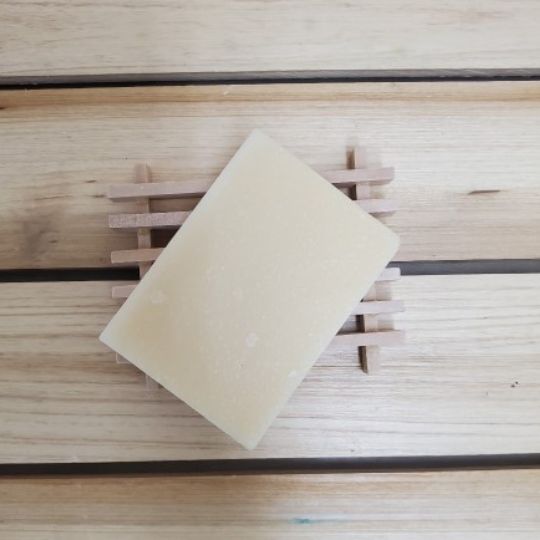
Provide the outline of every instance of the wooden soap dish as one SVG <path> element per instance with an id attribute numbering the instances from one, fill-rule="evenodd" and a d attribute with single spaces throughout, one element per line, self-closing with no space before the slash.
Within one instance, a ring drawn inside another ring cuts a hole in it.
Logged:
<path id="1" fill-rule="evenodd" d="M 151 199 L 202 198 L 214 180 L 196 180 L 177 182 L 153 182 L 150 169 L 146 164 L 136 166 L 136 182 L 109 186 L 108 197 L 113 201 L 137 201 L 139 206 L 137 213 L 114 214 L 109 216 L 109 227 L 114 229 L 135 230 L 137 235 L 137 249 L 111 252 L 111 263 L 126 265 L 137 264 L 141 279 L 164 248 L 154 246 L 152 230 L 163 229 L 179 229 L 191 211 L 152 212 Z M 402 343 L 404 338 L 403 332 L 387 328 L 389 323 L 386 319 L 385 329 L 380 328 L 380 315 L 387 316 L 404 310 L 403 302 L 391 299 L 390 291 L 386 283 L 400 279 L 400 268 L 389 267 L 384 270 L 352 314 L 356 322 L 354 330 L 338 333 L 329 346 L 333 349 L 342 349 L 356 347 L 360 349 L 360 366 L 367 374 L 377 372 L 379 347 Z M 372 187 L 387 184 L 394 178 L 394 168 L 373 168 L 367 166 L 365 151 L 361 148 L 357 148 L 352 152 L 349 169 L 320 172 L 322 176 L 349 195 L 363 209 L 378 218 L 392 213 L 398 208 L 394 201 L 376 196 Z M 123 285 L 112 287 L 112 297 L 124 301 L 136 285 Z M 147 376 L 146 381 L 149 388 L 160 387 Z M 118 363 L 128 361 L 117 356 Z"/>

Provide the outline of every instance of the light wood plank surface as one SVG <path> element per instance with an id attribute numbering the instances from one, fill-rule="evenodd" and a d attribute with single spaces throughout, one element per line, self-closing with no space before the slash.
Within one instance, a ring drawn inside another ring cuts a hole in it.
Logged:
<path id="1" fill-rule="evenodd" d="M 111 282 L 0 283 L 0 463 L 67 462 L 286 457 L 329 457 L 430 455 L 540 452 L 540 365 L 538 359 L 540 336 L 540 274 L 518 275 L 427 276 L 405 277 L 393 285 L 394 298 L 404 300 L 407 311 L 395 316 L 397 328 L 407 332 L 406 344 L 382 349 L 380 373 L 368 376 L 359 369 L 357 351 L 347 347 L 321 357 L 255 451 L 246 452 L 165 390 L 146 390 L 143 375 L 130 365 L 116 363 L 114 354 L 96 339 L 118 305 L 110 297 Z"/>
<path id="2" fill-rule="evenodd" d="M 135 234 L 107 229 L 107 214 L 136 211 L 136 202 L 112 203 L 105 198 L 108 185 L 134 181 L 134 164 L 144 161 L 151 166 L 156 181 L 204 181 L 214 179 L 252 129 L 258 126 L 321 172 L 344 167 L 346 149 L 360 143 L 371 150 L 371 162 L 396 167 L 396 180 L 390 185 L 377 188 L 399 202 L 400 210 L 386 221 L 402 236 L 398 260 L 434 260 L 500 258 L 535 258 L 540 255 L 537 232 L 540 228 L 540 156 L 536 144 L 540 137 L 540 82 L 341 84 L 165 87 L 84 89 L 0 92 L 0 268 L 97 267 L 110 265 L 110 250 L 135 248 Z M 155 211 L 190 209 L 194 204 L 184 200 L 181 206 L 170 201 L 155 201 Z"/>
<path id="3" fill-rule="evenodd" d="M 537 540 L 540 527 L 540 470 L 510 470 L 506 471 L 284 475 L 262 475 L 181 477 L 167 476 L 39 478 L 5 478 L 0 485 L 0 535 L 11 540 L 136 539 L 231 539 L 336 538 L 414 540 L 481 540 Z"/>
<path id="4" fill-rule="evenodd" d="M 292 70 L 344 70 L 358 72 L 369 70 L 442 69 L 510 69 L 539 68 L 540 44 L 540 5 L 534 0 L 483 0 L 472 3 L 467 0 L 455 0 L 447 5 L 429 0 L 415 0 L 405 3 L 395 0 L 375 0 L 344 2 L 330 2 L 323 0 L 293 0 L 288 2 L 201 0 L 195 2 L 186 0 L 135 1 L 127 3 L 116 0 L 98 4 L 67 0 L 43 1 L 38 6 L 31 0 L 3 0 L 0 4 L 0 18 L 3 22 L 0 38 L 0 76 L 165 73 L 179 74 L 251 71 L 260 72 Z"/>

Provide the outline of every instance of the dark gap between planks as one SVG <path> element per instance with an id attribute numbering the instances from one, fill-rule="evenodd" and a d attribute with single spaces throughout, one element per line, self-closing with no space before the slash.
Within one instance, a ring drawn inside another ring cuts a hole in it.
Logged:
<path id="1" fill-rule="evenodd" d="M 296 474 L 363 473 L 399 473 L 414 472 L 527 469 L 540 468 L 540 453 L 529 454 L 438 456 L 351 458 L 288 458 L 176 461 L 120 462 L 90 463 L 44 463 L 0 464 L 0 476 L 19 476 L 38 475 L 47 476 L 70 475 L 166 475 L 257 474 Z"/>
<path id="2" fill-rule="evenodd" d="M 419 261 L 393 262 L 388 266 L 400 268 L 403 276 L 437 275 L 497 274 L 513 274 L 540 273 L 540 259 L 508 259 L 506 260 L 476 260 L 454 261 Z M 105 268 L 39 269 L 0 270 L 0 283 L 27 282 L 87 281 L 135 281 L 139 280 L 138 268 L 130 267 Z"/>
<path id="3" fill-rule="evenodd" d="M 521 81 L 540 80 L 540 68 L 513 68 L 509 69 L 428 69 L 390 70 L 312 70 L 290 71 L 206 72 L 184 73 L 151 73 L 76 75 L 0 76 L 0 90 L 65 88 L 189 85 L 258 84 L 303 83 L 377 82 L 441 82 L 464 81 Z"/>
<path id="4" fill-rule="evenodd" d="M 123 268 L 85 268 L 63 269 L 32 269 L 10 270 L 0 270 L 0 283 L 29 282 L 48 282 L 71 281 L 139 281 L 139 273 L 137 268 L 121 267 Z"/>

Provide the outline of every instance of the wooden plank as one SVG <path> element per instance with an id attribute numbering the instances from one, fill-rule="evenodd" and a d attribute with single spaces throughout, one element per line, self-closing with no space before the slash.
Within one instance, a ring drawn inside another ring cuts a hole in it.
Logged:
<path id="1" fill-rule="evenodd" d="M 363 72 L 367 70 L 537 68 L 540 54 L 540 8 L 536 0 L 493 0 L 472 6 L 467 0 L 455 0 L 448 6 L 425 0 L 416 0 L 404 6 L 392 0 L 334 3 L 323 0 L 297 0 L 285 3 L 266 2 L 262 0 L 225 2 L 218 0 L 130 3 L 115 0 L 97 5 L 77 2 L 43 1 L 37 11 L 32 1 L 5 1 L 0 2 L 0 19 L 4 22 L 0 42 L 0 76 L 28 76 L 161 73 L 174 74 L 324 70 Z"/>
<path id="2" fill-rule="evenodd" d="M 245 451 L 165 390 L 146 390 L 143 375 L 130 365 L 120 364 L 96 338 L 118 306 L 110 297 L 112 282 L 0 283 L 0 463 L 192 459 L 429 455 L 540 452 L 540 364 L 538 360 L 540 337 L 540 274 L 519 275 L 421 276 L 404 277 L 393 285 L 394 298 L 404 300 L 408 310 L 394 316 L 396 327 L 408 334 L 404 345 L 381 349 L 380 373 L 367 377 L 359 368 L 357 351 L 349 346 L 321 357 L 254 452 Z M 381 315 L 381 330 L 386 328 Z"/>
<path id="3" fill-rule="evenodd" d="M 454 539 L 537 540 L 540 527 L 540 470 L 528 470 L 400 473 L 303 474 L 216 476 L 108 476 L 4 478 L 0 486 L 0 535 L 11 540 L 72 540 L 93 538 L 97 540 L 210 539 L 326 539 L 349 538 L 361 539 L 426 540 Z"/>
<path id="4" fill-rule="evenodd" d="M 0 198 L 0 268 L 95 267 L 110 265 L 110 251 L 135 248 L 135 234 L 107 230 L 107 214 L 136 212 L 136 202 L 112 203 L 105 198 L 109 186 L 134 182 L 134 164 L 148 162 L 156 181 L 192 181 L 215 178 L 253 127 L 260 127 L 318 170 L 334 170 L 346 167 L 345 151 L 358 143 L 372 150 L 372 166 L 378 161 L 374 154 L 379 152 L 381 165 L 396 166 L 396 180 L 382 190 L 400 204 L 400 210 L 386 221 L 401 235 L 402 245 L 397 260 L 434 260 L 538 257 L 540 155 L 532 141 L 540 140 L 540 81 L 528 82 L 280 85 L 167 87 L 10 91 L 0 92 L 0 176 L 3 194 Z M 193 201 L 185 200 L 173 206 L 171 201 L 155 201 L 155 211 L 192 210 Z"/>

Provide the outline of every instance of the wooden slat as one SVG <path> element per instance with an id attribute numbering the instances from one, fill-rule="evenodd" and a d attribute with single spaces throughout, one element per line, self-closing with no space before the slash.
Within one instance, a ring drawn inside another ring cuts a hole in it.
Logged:
<path id="1" fill-rule="evenodd" d="M 251 540 L 300 539 L 348 539 L 431 540 L 450 539 L 535 540 L 540 529 L 540 471 L 536 469 L 486 471 L 399 473 L 306 474 L 207 476 L 107 476 L 3 478 L 0 489 L 0 535 L 11 540 L 124 540 L 180 539 L 184 540 L 237 539 Z"/>
<path id="2" fill-rule="evenodd" d="M 148 253 L 152 250 L 136 250 L 113 252 L 113 256 L 115 260 L 121 263 L 128 262 L 139 262 L 140 259 L 147 260 L 155 260 L 162 250 L 161 248 L 155 248 L 152 253 Z M 112 286 L 112 298 L 120 299 L 127 298 L 135 288 L 136 284 L 125 284 L 121 285 L 116 285 Z M 394 281 L 400 278 L 401 273 L 399 268 L 386 268 L 378 277 L 376 281 L 379 282 L 385 282 Z M 395 311 L 401 311 L 403 306 L 401 302 L 393 305 L 396 307 Z M 139 252 L 142 252 L 142 257 L 139 257 Z M 356 309 L 359 310 L 364 308 L 357 307 Z"/>
<path id="3" fill-rule="evenodd" d="M 182 225 L 188 217 L 191 212 L 185 211 L 180 211 L 176 212 L 159 212 L 147 213 L 125 214 L 114 214 L 109 217 L 109 227 L 115 229 L 163 228 L 176 228 Z M 395 201 L 384 199 L 367 199 L 363 200 L 354 201 L 358 206 L 367 212 L 374 215 L 380 215 L 394 213 L 397 209 L 397 205 Z"/>
<path id="4" fill-rule="evenodd" d="M 398 331 L 384 330 L 386 331 L 363 333 L 356 332 L 339 334 L 335 337 L 330 345 L 330 350 L 333 351 L 334 349 L 341 350 L 345 348 L 352 348 L 366 346 L 373 346 L 377 345 L 386 346 L 393 346 L 402 344 L 405 337 L 404 332 Z"/>
<path id="5" fill-rule="evenodd" d="M 112 299 L 123 299 L 128 297 L 135 288 L 137 284 L 126 284 L 120 285 L 112 286 Z"/>
<path id="6" fill-rule="evenodd" d="M 384 216 L 392 214 L 398 210 L 398 205 L 397 201 L 390 199 L 365 199 L 354 201 L 357 205 L 365 211 L 375 216 Z"/>
<path id="7" fill-rule="evenodd" d="M 394 179 L 395 171 L 393 167 L 380 167 L 382 168 L 349 169 L 330 171 L 318 171 L 321 175 L 332 183 L 337 187 L 350 187 L 359 183 L 366 183 L 372 185 L 384 185 L 389 183 Z"/>
<path id="8" fill-rule="evenodd" d="M 225 72 L 274 72 L 308 70 L 334 70 L 343 71 L 432 69 L 537 68 L 540 54 L 540 8 L 534 0 L 503 1 L 493 0 L 472 6 L 467 0 L 455 0 L 449 5 L 420 0 L 407 3 L 406 12 L 393 0 L 334 3 L 323 0 L 299 0 L 283 3 L 254 0 L 250 2 L 210 0 L 139 3 L 135 6 L 116 0 L 98 5 L 73 2 L 58 3 L 51 0 L 41 1 L 38 12 L 31 1 L 3 1 L 0 5 L 0 19 L 4 22 L 0 42 L 0 76 L 118 74 L 133 75 L 143 73 L 187 74 Z"/>
<path id="9" fill-rule="evenodd" d="M 113 201 L 126 201 L 135 200 L 142 197 L 157 198 L 172 198 L 201 196 L 213 185 L 214 177 L 209 179 L 193 180 L 188 180 L 181 182 L 170 182 L 152 183 L 143 185 L 132 183 L 113 185 L 108 187 L 107 197 Z"/>
<path id="10" fill-rule="evenodd" d="M 146 228 L 138 228 L 136 233 L 137 235 L 137 246 L 139 250 L 146 250 L 151 248 L 152 242 L 151 232 Z M 146 164 L 138 164 L 136 168 L 135 174 L 139 183 L 142 185 L 147 185 L 152 182 L 151 172 L 149 168 Z M 140 199 L 138 202 L 140 213 L 150 213 L 151 211 L 150 199 Z M 151 266 L 150 262 L 142 261 L 138 263 L 140 279 L 144 276 Z"/>
<path id="11" fill-rule="evenodd" d="M 162 252 L 164 248 L 150 248 L 146 249 L 138 249 L 113 251 L 111 254 L 111 261 L 113 264 L 124 265 L 128 265 L 143 262 L 153 262 Z M 387 268 L 378 276 L 377 281 L 380 282 L 393 281 L 399 279 L 401 273 L 399 267 L 393 267 L 391 268 Z M 120 291 L 125 291 L 125 296 L 116 296 L 119 298 L 126 298 L 132 290 L 134 286 L 123 286 L 112 287 Z"/>
<path id="12" fill-rule="evenodd" d="M 163 248 L 148 248 L 144 249 L 125 250 L 115 251 L 111 252 L 111 262 L 114 264 L 130 264 L 140 262 L 151 262 L 157 259 L 163 250 Z"/>
<path id="13" fill-rule="evenodd" d="M 202 196 L 212 185 L 214 178 L 179 182 L 168 182 L 143 184 L 137 183 L 129 183 L 109 186 L 107 197 L 114 201 L 129 201 L 141 198 L 153 198 L 160 199 Z M 390 167 L 353 170 L 319 171 L 322 176 L 331 182 L 337 187 L 349 187 L 358 183 L 369 183 L 375 185 L 384 185 L 392 181 L 394 177 L 394 169 Z"/>
<path id="14" fill-rule="evenodd" d="M 366 345 L 359 350 L 361 368 L 368 374 L 376 374 L 379 370 L 380 364 L 379 359 L 380 355 L 380 351 L 377 345 Z M 362 317 L 356 317 L 355 321 L 357 329 L 361 329 L 365 333 L 378 332 L 379 328 L 379 317 L 365 312 Z M 368 155 L 365 148 L 357 147 L 353 151 L 351 157 L 351 166 L 354 168 L 362 168 L 367 166 Z M 372 194 L 372 188 L 370 184 L 355 184 L 350 193 L 354 199 L 366 198 L 370 198 Z M 374 283 L 363 298 L 364 302 L 369 300 L 372 304 L 383 293 L 377 283 Z M 385 297 L 389 297 L 388 293 Z"/>
<path id="15" fill-rule="evenodd" d="M 386 268 L 379 276 L 376 281 L 381 281 L 385 282 L 390 281 L 394 281 L 400 278 L 401 274 L 401 271 L 399 267 L 393 267 L 389 268 Z"/>
<path id="16" fill-rule="evenodd" d="M 405 344 L 381 349 L 381 369 L 378 375 L 367 376 L 358 369 L 358 353 L 354 347 L 344 347 L 320 358 L 254 452 L 245 451 L 165 390 L 145 390 L 142 374 L 132 366 L 115 364 L 114 355 L 96 338 L 119 305 L 110 296 L 112 282 L 0 283 L 0 462 L 56 462 L 191 459 L 428 455 L 538 452 L 540 447 L 540 364 L 537 357 L 540 338 L 540 274 L 519 275 L 406 276 L 392 285 L 394 297 L 405 301 L 407 310 L 394 316 L 396 328 L 407 333 Z"/>
<path id="17" fill-rule="evenodd" d="M 356 315 L 373 314 L 371 315 L 397 313 L 404 310 L 404 305 L 402 301 L 396 300 L 391 301 L 374 301 L 360 302 L 350 315 Z M 112 297 L 122 299 L 128 297 L 134 289 L 136 285 L 122 285 L 112 287 Z M 395 344 L 394 340 L 399 343 L 398 336 L 399 335 L 393 334 L 387 338 L 394 344 Z M 362 337 L 357 337 L 358 342 L 356 346 L 363 346 L 367 344 L 367 342 L 362 342 Z M 340 337 L 345 340 L 344 336 Z M 355 339 L 351 337 L 350 339 Z"/>
<path id="18" fill-rule="evenodd" d="M 138 228 L 136 233 L 137 237 L 137 245 L 139 250 L 146 250 L 151 248 L 152 244 L 152 240 L 151 231 L 146 228 Z M 152 179 L 150 168 L 145 164 L 142 163 L 137 165 L 135 172 L 137 182 L 144 185 L 150 183 Z M 138 200 L 139 211 L 145 213 L 151 212 L 151 203 L 149 198 Z M 151 266 L 151 262 L 146 261 L 142 261 L 138 263 L 140 279 L 142 279 Z M 145 377 L 146 387 L 150 389 L 159 389 L 160 385 L 147 375 Z M 127 360 L 117 353 L 116 358 L 117 362 L 127 362 Z"/>
<path id="19" fill-rule="evenodd" d="M 155 260 L 162 252 L 164 248 L 150 248 L 146 249 L 138 249 L 113 251 L 111 254 L 111 262 L 114 264 L 132 264 L 140 262 L 150 262 Z M 383 271 L 377 279 L 377 281 L 392 281 L 399 278 L 401 269 L 397 268 L 388 268 Z"/>
<path id="20" fill-rule="evenodd" d="M 319 171 L 345 168 L 345 151 L 357 143 L 370 147 L 374 167 L 378 151 L 381 164 L 396 166 L 396 179 L 383 192 L 399 203 L 399 211 L 386 220 L 401 236 L 402 243 L 397 260 L 436 260 L 538 257 L 540 155 L 532 141 L 540 140 L 540 82 L 459 83 L 347 84 L 163 87 L 12 91 L 0 92 L 0 254 L 0 268 L 101 267 L 110 264 L 110 251 L 135 248 L 134 235 L 107 230 L 108 214 L 136 212 L 136 202 L 113 203 L 106 198 L 108 186 L 133 182 L 134 164 L 149 163 L 156 181 L 194 181 L 215 177 L 253 127 L 261 128 Z M 173 208 L 170 201 L 155 201 L 155 211 L 192 210 L 192 202 L 186 199 Z"/>
<path id="21" fill-rule="evenodd" d="M 178 212 L 156 212 L 151 214 L 147 213 L 127 214 L 114 214 L 109 217 L 109 227 L 116 229 L 135 229 L 143 227 L 148 228 L 176 228 L 183 224 L 191 212 L 183 211 Z"/>
<path id="22" fill-rule="evenodd" d="M 388 300 L 386 301 L 365 301 L 359 304 L 353 312 L 353 315 L 380 314 L 396 313 L 399 312 L 404 311 L 404 303 L 399 300 Z"/>

